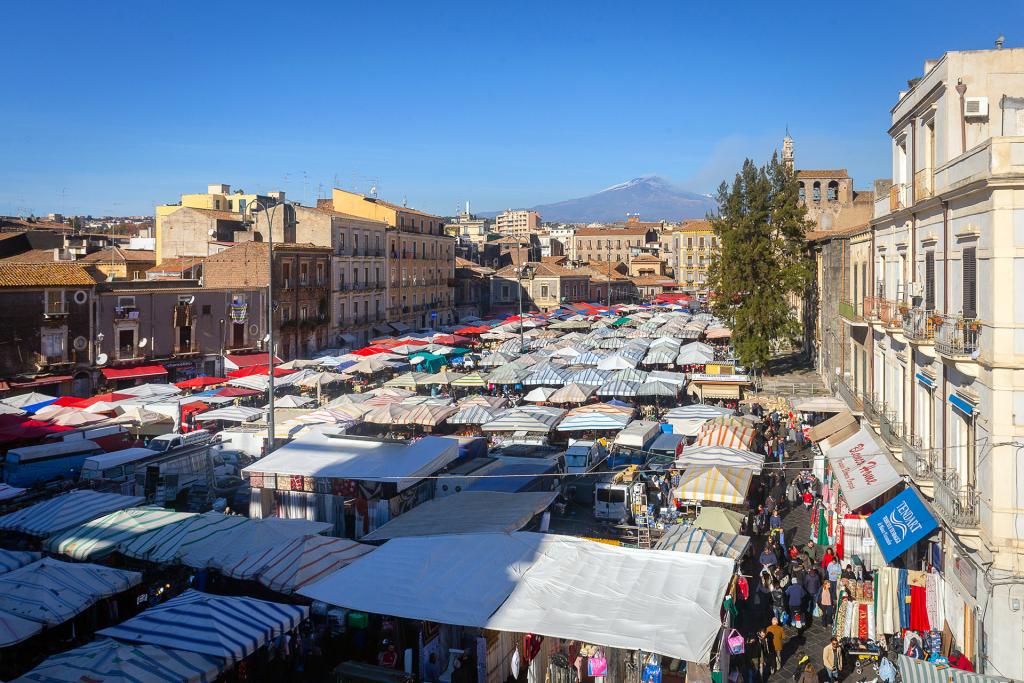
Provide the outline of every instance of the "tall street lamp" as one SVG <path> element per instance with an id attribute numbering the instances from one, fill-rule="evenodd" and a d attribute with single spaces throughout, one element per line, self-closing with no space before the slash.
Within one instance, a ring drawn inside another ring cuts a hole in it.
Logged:
<path id="1" fill-rule="evenodd" d="M 520 329 L 519 333 L 520 341 L 520 352 L 524 354 L 526 353 L 524 334 L 523 313 L 523 292 L 522 279 L 524 275 L 529 276 L 533 270 L 527 264 L 523 264 L 518 267 L 517 274 L 519 313 L 519 321 Z"/>
<path id="2" fill-rule="evenodd" d="M 259 225 L 259 214 L 263 214 L 267 226 L 266 237 L 268 249 L 267 319 L 268 385 L 268 416 L 267 453 L 273 448 L 275 429 L 274 415 L 275 407 L 275 385 L 274 366 L 275 354 L 274 331 L 274 313 L 275 309 L 273 277 L 274 272 L 273 241 L 273 227 L 278 207 L 290 205 L 287 201 L 275 199 L 272 203 L 260 196 L 243 208 L 243 216 L 247 213 L 251 218 L 247 223 L 255 227 Z M 284 209 L 282 220 L 282 229 L 288 222 L 288 209 Z"/>

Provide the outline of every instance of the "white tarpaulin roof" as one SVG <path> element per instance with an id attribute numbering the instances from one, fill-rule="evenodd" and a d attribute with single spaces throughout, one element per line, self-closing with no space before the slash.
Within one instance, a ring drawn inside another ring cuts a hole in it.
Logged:
<path id="1" fill-rule="evenodd" d="M 471 534 L 393 539 L 374 552 L 298 592 L 303 595 L 335 605 L 368 612 L 514 632 L 528 632 L 627 649 L 640 649 L 690 661 L 706 661 L 721 627 L 720 608 L 735 565 L 733 560 L 668 551 L 640 551 L 557 535 L 520 532 L 509 534 Z"/>
<path id="2" fill-rule="evenodd" d="M 826 455 L 831 464 L 843 494 L 851 509 L 855 510 L 875 499 L 902 481 L 886 454 L 862 426 L 856 434 L 828 449 Z"/>
<path id="3" fill-rule="evenodd" d="M 307 431 L 290 443 L 245 468 L 243 472 L 267 473 L 337 478 L 364 481 L 395 482 L 399 491 L 411 487 L 421 478 L 437 471 L 457 458 L 459 452 L 457 440 L 443 437 L 429 436 L 408 444 L 331 435 L 315 431 Z"/>
<path id="4" fill-rule="evenodd" d="M 464 492 L 454 495 L 446 496 L 428 501 L 393 519 L 361 539 L 366 542 L 385 540 L 398 537 L 450 534 L 518 531 L 536 515 L 545 509 L 556 498 L 553 492 L 531 492 L 513 493 L 490 491 Z"/>

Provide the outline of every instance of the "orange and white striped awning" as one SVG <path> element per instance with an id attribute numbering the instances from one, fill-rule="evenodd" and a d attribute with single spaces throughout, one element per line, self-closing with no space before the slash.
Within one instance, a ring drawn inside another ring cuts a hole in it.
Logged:
<path id="1" fill-rule="evenodd" d="M 741 426 L 717 420 L 713 420 L 704 425 L 697 437 L 695 445 L 700 446 L 724 446 L 744 450 L 751 450 L 755 436 L 755 432 L 753 428 L 746 426 Z"/>
<path id="2" fill-rule="evenodd" d="M 747 468 L 712 466 L 694 466 L 686 469 L 681 477 L 679 485 L 675 492 L 675 499 L 709 501 L 731 504 L 742 504 L 746 499 L 754 471 Z"/>

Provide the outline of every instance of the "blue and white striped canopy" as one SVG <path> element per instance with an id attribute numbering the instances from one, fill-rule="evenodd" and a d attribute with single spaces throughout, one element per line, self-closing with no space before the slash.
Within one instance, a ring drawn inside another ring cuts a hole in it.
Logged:
<path id="1" fill-rule="evenodd" d="M 692 404 L 671 409 L 666 414 L 665 418 L 692 419 L 711 419 L 722 416 L 732 415 L 735 412 L 731 409 L 716 406 L 700 404 Z"/>
<path id="2" fill-rule="evenodd" d="M 625 397 L 627 398 L 636 396 L 640 386 L 639 382 L 624 380 L 614 380 L 608 382 L 600 387 L 597 392 L 598 395 L 604 397 Z"/>
<path id="3" fill-rule="evenodd" d="M 141 582 L 142 575 L 137 572 L 123 571 L 99 565 L 64 562 L 50 558 L 45 558 L 37 562 L 25 566 L 0 576 L 0 610 L 23 618 L 53 626 L 66 622 L 84 611 L 95 602 L 122 592 Z"/>
<path id="4" fill-rule="evenodd" d="M 568 382 L 577 384 L 599 386 L 605 383 L 609 377 L 612 371 L 599 370 L 595 368 L 585 368 L 574 373 L 568 378 Z"/>
<path id="5" fill-rule="evenodd" d="M 100 639 L 66 652 L 51 656 L 17 681 L 37 683 L 65 683 L 83 681 L 102 681 L 106 683 L 204 683 L 215 680 L 226 665 L 225 658 L 152 646 L 123 643 L 110 639 Z"/>
<path id="6" fill-rule="evenodd" d="M 181 595 L 146 611 L 118 625 L 101 630 L 100 634 L 116 639 L 211 655 L 238 661 L 251 654 L 268 641 L 297 626 L 308 617 L 309 607 L 270 602 L 246 597 L 212 595 L 189 589 Z"/>
<path id="7" fill-rule="evenodd" d="M 622 430 L 630 421 L 630 415 L 599 412 L 587 412 L 570 415 L 558 425 L 558 431 Z"/>
<path id="8" fill-rule="evenodd" d="M 584 366 L 596 366 L 602 359 L 606 358 L 609 353 L 591 350 L 573 359 L 573 364 Z"/>
<path id="9" fill-rule="evenodd" d="M 78 560 L 85 560 L 99 558 L 114 552 L 119 544 L 127 542 L 143 534 L 196 516 L 194 513 L 184 513 L 157 507 L 143 507 L 117 511 L 68 530 L 56 535 L 47 542 L 46 547 L 50 552 L 66 555 Z"/>
<path id="10" fill-rule="evenodd" d="M 0 530 L 18 531 L 29 535 L 44 537 L 84 523 L 108 513 L 144 503 L 144 497 L 126 496 L 89 490 L 76 490 L 47 500 L 0 517 Z"/>
<path id="11" fill-rule="evenodd" d="M 547 365 L 537 369 L 524 379 L 522 383 L 527 386 L 563 386 L 566 382 L 571 373 L 564 369 L 551 365 Z"/>

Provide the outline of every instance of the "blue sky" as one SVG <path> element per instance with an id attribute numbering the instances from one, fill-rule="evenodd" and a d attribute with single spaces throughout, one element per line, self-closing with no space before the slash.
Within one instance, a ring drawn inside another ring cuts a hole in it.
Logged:
<path id="1" fill-rule="evenodd" d="M 8 3 L 4 18 L 4 105 L 0 109 L 0 213 L 152 213 L 152 206 L 222 181 L 252 192 L 284 188 L 293 199 L 310 201 L 333 185 L 366 192 L 375 180 L 383 197 L 446 215 L 467 199 L 479 210 L 531 205 L 583 195 L 636 176 L 655 173 L 695 191 L 710 192 L 748 156 L 762 161 L 779 144 L 787 124 L 796 141 L 798 167 L 847 167 L 861 188 L 888 174 L 887 115 L 906 79 L 921 75 L 924 60 L 952 49 L 988 49 L 1002 32 L 1009 48 L 1024 45 L 1022 2 L 986 3 L 978 13 L 962 2 L 853 3 L 733 2 L 509 2 L 82 3 Z"/>

